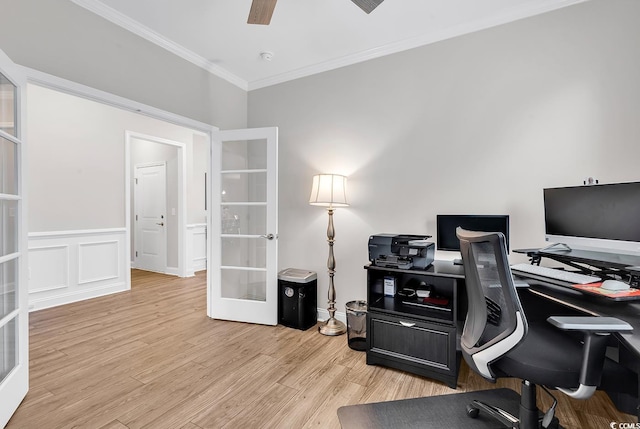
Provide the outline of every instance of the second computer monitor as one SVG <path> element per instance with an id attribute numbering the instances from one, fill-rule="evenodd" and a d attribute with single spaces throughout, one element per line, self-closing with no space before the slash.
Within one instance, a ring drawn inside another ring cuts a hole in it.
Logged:
<path id="1" fill-rule="evenodd" d="M 437 222 L 436 226 L 437 232 L 437 249 L 445 251 L 460 251 L 460 245 L 456 233 L 456 228 L 461 227 L 466 230 L 488 232 L 500 232 L 504 234 L 508 251 L 509 247 L 509 215 L 437 215 Z"/>

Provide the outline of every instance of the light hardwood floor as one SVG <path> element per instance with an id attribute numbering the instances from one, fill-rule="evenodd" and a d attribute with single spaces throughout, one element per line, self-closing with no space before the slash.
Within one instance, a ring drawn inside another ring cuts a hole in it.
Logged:
<path id="1" fill-rule="evenodd" d="M 204 271 L 193 278 L 185 279 L 133 270 L 131 291 L 35 312 L 30 315 L 30 392 L 6 428 L 24 429 L 85 428 L 185 428 L 339 428 L 336 410 L 345 405 L 454 393 L 496 387 L 472 373 L 463 362 L 457 389 L 400 371 L 365 364 L 365 353 L 348 349 L 346 337 L 324 337 L 314 328 L 304 331 L 279 326 L 273 327 L 214 320 L 206 316 L 206 279 Z M 599 393 L 587 401 L 573 401 L 559 394 L 559 417 L 566 428 L 610 428 L 610 422 L 636 422 L 635 417 L 619 413 L 604 394 Z M 518 381 L 508 380 L 497 383 L 518 390 Z"/>

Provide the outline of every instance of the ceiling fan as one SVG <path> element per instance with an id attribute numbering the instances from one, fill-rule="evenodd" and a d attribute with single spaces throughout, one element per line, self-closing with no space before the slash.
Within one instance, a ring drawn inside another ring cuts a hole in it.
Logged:
<path id="1" fill-rule="evenodd" d="M 277 0 L 253 0 L 250 11 L 247 23 L 250 24 L 269 25 Z M 372 12 L 376 7 L 385 0 L 350 0 L 368 14 Z"/>

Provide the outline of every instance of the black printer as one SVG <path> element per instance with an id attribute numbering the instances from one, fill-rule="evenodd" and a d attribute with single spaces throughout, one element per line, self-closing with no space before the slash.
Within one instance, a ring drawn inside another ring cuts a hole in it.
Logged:
<path id="1" fill-rule="evenodd" d="M 369 255 L 369 259 L 372 264 L 377 266 L 404 269 L 426 269 L 434 262 L 435 248 L 435 244 L 426 240 L 432 236 L 425 235 L 389 234 L 376 234 L 369 237 L 368 251 Z"/>

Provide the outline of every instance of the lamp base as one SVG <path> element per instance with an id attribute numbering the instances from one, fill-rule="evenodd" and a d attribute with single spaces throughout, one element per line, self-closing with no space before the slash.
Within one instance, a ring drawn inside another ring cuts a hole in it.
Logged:
<path id="1" fill-rule="evenodd" d="M 341 335 L 346 333 L 347 329 L 345 324 L 335 318 L 329 318 L 328 320 L 318 327 L 318 330 L 321 334 L 329 336 L 336 336 Z"/>

